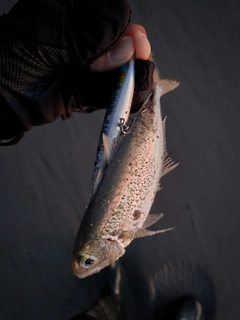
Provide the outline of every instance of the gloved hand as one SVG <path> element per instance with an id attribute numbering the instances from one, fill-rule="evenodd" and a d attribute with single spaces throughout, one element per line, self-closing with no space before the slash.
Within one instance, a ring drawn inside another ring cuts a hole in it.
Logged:
<path id="1" fill-rule="evenodd" d="M 34 2 L 30 0 L 19 0 L 10 12 L 0 18 L 0 117 L 0 139 L 8 139 L 24 131 L 29 131 L 32 126 L 50 123 L 61 116 L 63 120 L 68 119 L 73 111 L 88 112 L 107 107 L 112 93 L 116 85 L 119 72 L 118 68 L 130 59 L 135 51 L 135 58 L 145 60 L 149 57 L 151 49 L 144 30 L 141 26 L 129 25 L 130 19 L 130 8 L 126 0 L 87 0 L 83 1 L 75 0 L 38 0 Z M 152 73 L 154 69 L 154 64 L 147 61 L 136 60 L 136 84 L 132 111 L 136 111 L 140 106 L 142 98 L 142 92 L 151 86 Z"/>

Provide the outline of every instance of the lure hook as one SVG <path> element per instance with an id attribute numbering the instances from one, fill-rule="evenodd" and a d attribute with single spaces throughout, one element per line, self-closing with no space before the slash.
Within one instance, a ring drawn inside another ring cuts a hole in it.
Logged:
<path id="1" fill-rule="evenodd" d="M 130 127 L 125 124 L 125 119 L 124 118 L 120 118 L 120 128 L 122 133 L 125 134 L 128 132 L 129 128 Z"/>

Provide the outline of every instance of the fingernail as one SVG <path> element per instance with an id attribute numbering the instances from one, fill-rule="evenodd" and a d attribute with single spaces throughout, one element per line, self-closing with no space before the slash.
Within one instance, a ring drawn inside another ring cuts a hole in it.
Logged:
<path id="1" fill-rule="evenodd" d="M 147 35 L 146 34 L 141 32 L 142 31 L 138 31 L 137 36 L 142 39 L 145 40 L 149 41 L 148 40 Z"/>
<path id="2" fill-rule="evenodd" d="M 126 37 L 124 37 L 109 53 L 109 57 L 112 61 L 113 62 L 119 63 L 122 62 L 124 63 L 128 61 L 134 53 L 134 45 L 132 37 L 128 36 Z"/>
<path id="3" fill-rule="evenodd" d="M 148 39 L 146 34 L 140 31 L 138 31 L 136 35 L 135 44 L 135 49 L 136 53 L 135 58 L 138 59 L 146 60 L 148 59 L 151 52 L 151 46 Z"/>

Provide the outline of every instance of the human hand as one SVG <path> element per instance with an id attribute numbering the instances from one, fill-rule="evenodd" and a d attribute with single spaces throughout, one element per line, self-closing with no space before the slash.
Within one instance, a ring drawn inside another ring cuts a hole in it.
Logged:
<path id="1" fill-rule="evenodd" d="M 147 34 L 145 30 L 142 26 L 135 24 L 131 24 L 128 29 L 124 37 L 120 40 L 118 44 L 112 48 L 109 52 L 92 63 L 90 67 L 92 71 L 103 72 L 115 69 L 121 66 L 131 59 L 131 58 L 135 53 L 135 59 L 148 60 L 151 52 L 151 46 L 147 38 Z"/>
<path id="2" fill-rule="evenodd" d="M 115 70 L 123 65 L 130 60 L 133 54 L 136 60 L 135 67 L 135 90 L 133 98 L 131 112 L 135 112 L 139 109 L 143 102 L 143 92 L 152 86 L 153 71 L 155 66 L 154 63 L 148 60 L 151 53 L 151 46 L 147 38 L 146 30 L 142 26 L 135 24 L 131 24 L 128 29 L 124 37 L 106 54 L 93 62 L 90 66 L 91 73 L 90 82 L 86 81 L 88 77 L 84 77 L 84 83 L 81 84 L 82 89 L 82 104 L 89 107 L 85 108 L 86 112 L 90 112 L 97 109 L 106 108 L 109 100 L 115 87 L 116 82 L 118 78 L 118 73 L 115 73 Z M 93 86 L 95 89 L 95 95 L 91 95 L 89 91 Z"/>

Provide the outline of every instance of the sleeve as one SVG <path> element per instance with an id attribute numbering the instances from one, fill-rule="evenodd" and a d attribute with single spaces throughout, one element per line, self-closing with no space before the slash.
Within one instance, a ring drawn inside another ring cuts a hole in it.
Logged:
<path id="1" fill-rule="evenodd" d="M 73 0 L 19 0 L 10 12 L 0 18 L 0 139 L 6 139 L 30 130 L 32 126 L 50 123 L 61 116 L 63 120 L 68 119 L 74 111 L 89 112 L 106 107 L 117 82 L 118 76 L 118 70 L 102 73 L 95 73 L 90 71 L 89 65 L 110 50 L 124 35 L 130 21 L 131 12 L 130 7 L 126 0 L 89 0 L 85 1 Z M 147 70 L 148 66 L 143 61 L 141 69 Z M 141 94 L 138 90 L 137 103 L 140 104 Z"/>
<path id="2" fill-rule="evenodd" d="M 92 77 L 98 83 L 98 76 L 92 76 L 88 66 L 95 60 L 110 50 L 112 46 L 122 38 L 129 24 L 131 12 L 127 0 L 87 0 L 83 1 L 75 0 L 19 0 L 9 13 L 0 17 L 0 101 L 1 105 L 0 112 L 0 139 L 5 139 L 19 131 L 29 131 L 33 125 L 40 125 L 50 123 L 60 116 L 64 119 L 70 118 L 73 110 L 86 111 L 87 107 L 83 107 L 81 101 L 81 93 L 84 87 L 84 83 L 91 82 Z M 111 88 L 114 84 L 114 73 L 116 79 L 116 71 L 106 77 L 113 77 L 112 85 L 106 91 L 106 96 L 102 100 L 102 105 L 108 100 Z"/>

